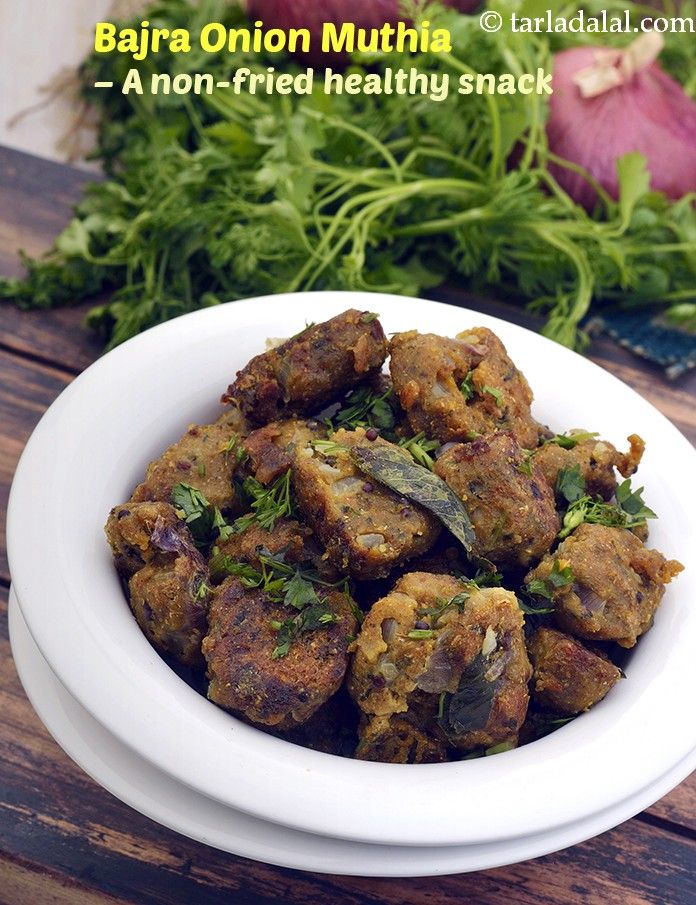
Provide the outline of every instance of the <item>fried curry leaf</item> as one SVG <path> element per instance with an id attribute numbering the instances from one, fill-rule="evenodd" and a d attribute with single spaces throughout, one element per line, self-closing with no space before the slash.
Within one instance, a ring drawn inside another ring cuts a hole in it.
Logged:
<path id="1" fill-rule="evenodd" d="M 496 681 L 489 681 L 484 677 L 489 664 L 484 655 L 478 654 L 463 670 L 457 691 L 453 694 L 447 693 L 440 700 L 440 725 L 447 735 L 455 738 L 469 732 L 484 728 L 490 716 L 498 686 Z"/>
<path id="2" fill-rule="evenodd" d="M 471 522 L 463 504 L 443 480 L 426 469 L 416 464 L 399 449 L 389 446 L 375 445 L 371 447 L 356 446 L 351 449 L 351 456 L 359 468 L 375 480 L 425 508 L 438 518 L 462 544 L 467 552 L 471 552 L 475 537 Z"/>
<path id="3" fill-rule="evenodd" d="M 191 533 L 196 546 L 203 548 L 208 546 L 218 537 L 223 539 L 229 536 L 230 530 L 218 508 L 213 506 L 202 493 L 190 485 L 183 483 L 178 483 L 172 487 L 171 496 L 171 502 L 179 517 L 184 520 Z"/>
<path id="4" fill-rule="evenodd" d="M 579 464 L 576 464 L 572 466 L 560 469 L 557 476 L 555 491 L 558 496 L 563 498 L 570 504 L 574 503 L 586 495 L 586 489 L 585 480 L 581 472 Z"/>

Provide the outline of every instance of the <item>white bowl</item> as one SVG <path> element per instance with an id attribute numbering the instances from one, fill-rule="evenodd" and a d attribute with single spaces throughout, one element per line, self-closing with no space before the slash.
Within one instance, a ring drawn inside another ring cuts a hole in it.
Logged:
<path id="1" fill-rule="evenodd" d="M 59 744 L 89 775 L 119 799 L 154 820 L 188 837 L 238 855 L 299 870 L 341 875 L 413 877 L 478 871 L 545 855 L 594 836 L 633 816 L 672 788 L 696 767 L 696 750 L 653 785 L 614 808 L 549 833 L 482 845 L 425 847 L 372 845 L 310 834 L 258 819 L 224 806 L 179 783 L 138 756 L 104 729 L 61 685 L 35 646 L 11 589 L 8 616 L 12 653 L 24 688 L 36 712 Z"/>
<path id="2" fill-rule="evenodd" d="M 610 808 L 654 784 L 696 748 L 696 722 L 691 718 L 696 681 L 696 580 L 690 567 L 668 589 L 652 630 L 639 642 L 627 669 L 628 677 L 595 709 L 545 739 L 495 757 L 442 765 L 399 766 L 346 760 L 296 747 L 247 726 L 205 700 L 177 677 L 150 647 L 131 616 L 112 565 L 102 528 L 109 508 L 128 497 L 148 462 L 179 436 L 189 422 L 215 418 L 217 399 L 240 366 L 263 348 L 266 337 L 293 334 L 307 321 L 321 321 L 351 306 L 378 311 L 387 332 L 413 328 L 451 335 L 477 323 L 498 332 L 536 392 L 535 415 L 556 429 L 584 426 L 619 445 L 630 432 L 639 432 L 649 444 L 640 473 L 648 504 L 662 517 L 651 529 L 651 544 L 689 566 L 696 539 L 695 450 L 665 418 L 628 387 L 587 360 L 526 330 L 471 311 L 413 299 L 352 293 L 316 293 L 251 300 L 199 311 L 146 332 L 98 361 L 69 386 L 40 421 L 23 454 L 12 489 L 8 517 L 8 545 L 14 589 L 30 631 L 47 662 L 74 697 L 114 735 L 141 756 L 182 783 L 222 803 L 261 818 L 306 831 L 364 842 L 401 845 L 461 845 L 491 842 L 551 831 Z"/>

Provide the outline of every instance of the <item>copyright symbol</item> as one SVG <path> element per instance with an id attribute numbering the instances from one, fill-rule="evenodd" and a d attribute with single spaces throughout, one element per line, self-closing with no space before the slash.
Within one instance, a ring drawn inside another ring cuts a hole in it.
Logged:
<path id="1" fill-rule="evenodd" d="M 503 22 L 503 18 L 501 14 L 495 11 L 489 10 L 481 14 L 480 19 L 480 25 L 483 30 L 490 33 L 497 32 L 502 28 Z"/>

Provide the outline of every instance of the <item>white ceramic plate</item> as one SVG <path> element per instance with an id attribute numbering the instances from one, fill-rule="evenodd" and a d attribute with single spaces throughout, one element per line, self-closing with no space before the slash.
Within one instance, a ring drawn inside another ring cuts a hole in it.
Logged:
<path id="1" fill-rule="evenodd" d="M 628 677 L 597 708 L 542 741 L 495 757 L 444 765 L 401 766 L 344 760 L 289 745 L 236 721 L 187 687 L 152 650 L 132 619 L 113 569 L 101 527 L 112 504 L 127 499 L 148 461 L 179 436 L 188 421 L 213 419 L 216 398 L 247 359 L 263 349 L 266 337 L 293 334 L 307 321 L 320 321 L 350 307 L 377 310 L 387 332 L 413 328 L 451 335 L 478 323 L 497 331 L 536 392 L 535 414 L 556 429 L 587 426 L 618 445 L 634 430 L 646 438 L 649 446 L 639 476 L 647 488 L 647 501 L 662 517 L 650 533 L 653 545 L 689 565 L 696 542 L 696 487 L 687 479 L 696 465 L 696 452 L 666 418 L 625 385 L 585 359 L 526 330 L 474 312 L 420 300 L 350 293 L 317 293 L 252 300 L 200 311 L 148 331 L 98 361 L 66 389 L 41 420 L 22 457 L 12 490 L 8 519 L 8 543 L 14 586 L 30 631 L 47 661 L 72 695 L 118 739 L 176 780 L 228 806 L 296 829 L 365 842 L 413 846 L 478 844 L 555 831 L 614 807 L 652 785 L 696 749 L 696 724 L 683 716 L 691 711 L 696 682 L 696 620 L 694 571 L 689 568 L 668 590 L 652 631 L 640 642 L 627 669 Z"/>
<path id="2" fill-rule="evenodd" d="M 426 876 L 488 869 L 550 853 L 586 839 L 634 815 L 675 786 L 696 767 L 696 751 L 653 786 L 614 809 L 559 831 L 500 843 L 425 848 L 373 845 L 320 837 L 259 820 L 215 802 L 178 783 L 142 759 L 108 733 L 65 689 L 53 674 L 32 639 L 12 591 L 10 595 L 9 620 L 12 649 L 21 681 L 38 715 L 61 747 L 95 780 L 121 800 L 152 819 L 188 837 L 238 855 L 286 867 L 324 873 L 365 876 Z"/>

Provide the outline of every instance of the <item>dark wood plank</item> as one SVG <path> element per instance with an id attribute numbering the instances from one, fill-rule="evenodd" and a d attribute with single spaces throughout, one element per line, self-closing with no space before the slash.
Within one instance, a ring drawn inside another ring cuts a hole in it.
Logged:
<path id="1" fill-rule="evenodd" d="M 74 375 L 85 369 L 102 353 L 103 344 L 96 334 L 84 326 L 84 319 L 93 302 L 86 302 L 75 306 L 47 311 L 23 311 L 10 304 L 0 305 L 0 348 L 59 367 Z"/>
<path id="2" fill-rule="evenodd" d="M 21 152 L 2 147 L 0 151 L 0 273 L 6 276 L 17 276 L 22 270 L 16 253 L 20 249 L 33 256 L 41 254 L 51 246 L 55 237 L 69 220 L 73 206 L 79 199 L 85 185 L 96 177 L 82 171 Z"/>
<path id="3" fill-rule="evenodd" d="M 60 370 L 21 359 L 0 349 L 0 514 L 0 579 L 9 579 L 5 537 L 6 528 L 5 517 L 10 485 L 18 459 L 31 432 L 46 409 L 72 378 Z"/>
<path id="4" fill-rule="evenodd" d="M 95 891 L 58 871 L 25 863 L 23 859 L 6 857 L 0 853 L 0 902 L 4 905 L 79 905 L 127 905 L 135 900 L 120 897 L 115 898 L 100 891 Z"/>
<path id="5" fill-rule="evenodd" d="M 9 885 L 0 889 L 18 889 L 25 898 L 11 899 L 12 905 L 48 901 L 61 905 L 70 901 L 71 877 L 89 889 L 88 905 L 104 893 L 108 902 L 167 903 L 272 903 L 281 899 L 295 903 L 331 902 L 340 905 L 402 905 L 448 905 L 513 901 L 522 905 L 566 905 L 570 901 L 591 905 L 620 901 L 627 905 L 691 902 L 696 898 L 696 842 L 634 820 L 596 839 L 551 856 L 498 870 L 452 877 L 399 880 L 326 877 L 271 867 L 231 856 L 178 836 L 136 813 L 105 792 L 76 767 L 49 736 L 33 712 L 21 688 L 10 657 L 6 618 L 6 589 L 0 588 L 0 837 L 0 881 L 7 876 Z M 39 891 L 44 890 L 54 898 L 40 898 Z"/>

